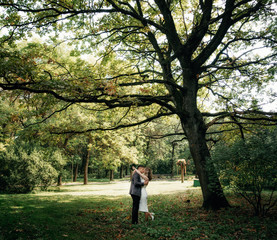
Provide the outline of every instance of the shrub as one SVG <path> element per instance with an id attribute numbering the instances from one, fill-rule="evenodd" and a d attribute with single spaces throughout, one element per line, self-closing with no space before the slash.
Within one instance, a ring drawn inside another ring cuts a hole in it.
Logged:
<path id="1" fill-rule="evenodd" d="M 273 131 L 265 130 L 261 130 L 245 139 L 246 140 L 241 139 L 236 141 L 232 144 L 224 143 L 218 144 L 212 154 L 212 158 L 217 168 L 222 185 L 230 188 L 249 202 L 252 206 L 256 215 L 265 215 L 276 204 L 277 200 L 275 192 L 277 188 L 277 129 Z"/>
<path id="2" fill-rule="evenodd" d="M 49 186 L 57 179 L 58 173 L 54 166 L 57 165 L 63 164 L 63 159 L 61 154 L 58 150 L 48 149 L 43 148 L 39 146 L 29 146 L 28 143 L 21 143 L 9 146 L 5 151 L 0 152 L 0 191 L 14 193 L 26 193 L 31 191 L 37 186 L 45 190 Z"/>

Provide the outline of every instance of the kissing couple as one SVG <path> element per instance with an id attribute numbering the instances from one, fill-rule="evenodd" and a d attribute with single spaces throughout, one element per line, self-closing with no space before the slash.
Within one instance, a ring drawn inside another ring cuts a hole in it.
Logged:
<path id="1" fill-rule="evenodd" d="M 138 222 L 138 215 L 139 211 L 145 213 L 145 220 L 148 221 L 149 216 L 153 221 L 154 219 L 154 213 L 150 213 L 148 210 L 147 199 L 147 193 L 146 188 L 149 182 L 152 178 L 152 172 L 150 168 L 146 168 L 145 166 L 141 165 L 139 165 L 137 169 L 133 166 L 132 165 L 133 173 L 131 183 L 130 190 L 129 192 L 131 196 L 133 201 L 132 212 L 132 224 L 137 224 Z"/>

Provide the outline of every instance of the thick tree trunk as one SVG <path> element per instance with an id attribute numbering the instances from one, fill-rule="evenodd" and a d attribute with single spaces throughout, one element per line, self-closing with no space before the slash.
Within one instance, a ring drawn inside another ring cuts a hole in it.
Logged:
<path id="1" fill-rule="evenodd" d="M 229 203 L 225 197 L 220 183 L 213 164 L 209 161 L 210 155 L 206 142 L 205 138 L 206 128 L 200 112 L 197 110 L 192 116 L 191 118 L 186 118 L 186 121 L 182 122 L 182 125 L 188 139 L 189 143 L 190 150 L 195 164 L 197 174 L 199 177 L 203 198 L 203 207 L 206 209 L 218 209 L 224 207 L 228 207 Z"/>
<path id="2" fill-rule="evenodd" d="M 203 207 L 206 209 L 218 209 L 224 207 L 228 207 L 229 203 L 225 197 L 213 164 L 209 162 L 210 156 L 205 137 L 207 129 L 202 116 L 197 107 L 197 100 L 198 84 L 197 73 L 192 65 L 188 64 L 187 59 L 184 57 L 179 59 L 183 69 L 183 90 L 181 91 L 172 90 L 172 94 L 174 97 L 174 103 L 178 112 L 184 132 L 188 140 L 191 154 L 195 164 L 197 174 L 199 177 L 203 198 Z"/>

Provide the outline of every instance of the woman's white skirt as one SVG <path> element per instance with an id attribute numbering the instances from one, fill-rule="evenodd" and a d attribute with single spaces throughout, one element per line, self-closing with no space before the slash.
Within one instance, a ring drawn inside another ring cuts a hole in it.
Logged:
<path id="1" fill-rule="evenodd" d="M 148 212 L 147 199 L 147 197 L 146 186 L 145 186 L 141 188 L 141 195 L 139 207 L 139 211 L 142 212 Z"/>

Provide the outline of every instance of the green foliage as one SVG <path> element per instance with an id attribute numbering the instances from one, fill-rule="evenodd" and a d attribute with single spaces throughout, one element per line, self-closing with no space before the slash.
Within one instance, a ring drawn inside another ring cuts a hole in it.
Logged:
<path id="1" fill-rule="evenodd" d="M 213 160 L 217 167 L 222 184 L 228 187 L 245 198 L 253 207 L 256 215 L 265 215 L 276 204 L 277 200 L 275 193 L 277 189 L 277 147 L 276 149 L 277 141 L 277 128 L 273 131 L 267 130 L 260 130 L 249 136 L 245 140 L 241 139 L 237 139 L 234 143 L 230 144 L 224 143 L 217 145 L 212 155 Z"/>
<path id="2" fill-rule="evenodd" d="M 87 120 L 80 124 L 80 116 L 71 119 L 70 124 L 65 126 L 64 121 L 54 122 L 49 126 L 48 131 L 68 133 L 77 132 L 87 133 L 96 129 L 115 129 L 147 122 L 163 115 L 176 114 L 182 122 L 182 129 L 191 144 L 196 144 L 200 150 L 206 148 L 204 129 L 193 126 L 205 126 L 198 110 L 205 111 L 204 103 L 209 104 L 209 110 L 219 110 L 213 116 L 220 116 L 222 111 L 231 116 L 237 115 L 235 109 L 259 109 L 259 101 L 251 97 L 254 87 L 259 91 L 262 87 L 262 83 L 266 83 L 273 78 L 274 54 L 269 53 L 264 57 L 254 55 L 258 41 L 265 50 L 271 51 L 276 45 L 272 23 L 269 30 L 254 26 L 268 25 L 274 18 L 276 12 L 272 1 L 227 1 L 226 6 L 219 2 L 185 1 L 119 1 L 115 0 L 103 1 L 79 1 L 57 0 L 42 2 L 35 0 L 20 0 L 16 1 L 2 0 L 0 24 L 1 30 L 0 43 L 3 48 L 0 52 L 0 85 L 5 90 L 22 90 L 19 99 L 28 99 L 34 119 L 19 119 L 28 126 L 47 121 L 49 117 L 68 108 L 73 103 L 89 108 L 98 121 Z M 94 147 L 94 157 L 101 161 L 106 169 L 114 170 L 122 163 L 136 160 L 137 154 L 134 146 L 115 142 L 111 136 L 107 141 L 101 140 Z M 168 155 L 170 144 L 161 144 L 160 151 L 150 151 L 145 161 L 157 166 L 157 162 L 165 158 L 172 159 L 170 167 L 172 170 L 174 153 Z M 15 47 L 13 43 L 21 43 L 25 36 L 44 36 L 40 41 L 48 44 L 28 44 L 24 47 Z M 26 134 L 43 135 L 46 142 L 50 137 L 43 134 L 38 125 Z M 205 163 L 209 151 L 203 151 L 206 155 L 194 163 Z M 66 145 L 62 136 L 57 138 L 60 147 Z M 93 61 L 83 61 L 87 57 L 82 53 L 89 54 Z M 102 118 L 98 117 L 100 112 L 108 113 Z M 140 118 L 141 108 L 147 113 Z M 93 149 L 93 146 L 83 146 L 83 149 Z M 116 111 L 120 107 L 127 111 Z M 194 152 L 193 157 L 200 156 Z M 74 47 L 68 47 L 65 42 Z M 250 89 L 247 95 L 245 89 Z M 71 156 L 77 151 L 71 151 Z"/>
<path id="3" fill-rule="evenodd" d="M 125 165 L 129 165 L 132 163 L 137 163 L 139 154 L 135 146 L 131 146 L 135 137 L 132 133 L 126 134 L 122 136 L 119 131 L 115 132 L 107 131 L 104 132 L 96 133 L 92 135 L 93 140 L 93 144 L 91 146 L 93 152 L 92 157 L 96 157 L 98 161 L 100 161 L 105 169 L 110 170 L 114 170 L 118 168 L 121 164 Z"/>
<path id="4" fill-rule="evenodd" d="M 26 193 L 31 191 L 38 186 L 42 189 L 47 189 L 50 185 L 54 183 L 58 175 L 58 172 L 63 165 L 65 164 L 64 157 L 58 149 L 44 148 L 35 145 L 31 142 L 20 142 L 18 141 L 13 144 L 7 147 L 5 151 L 0 152 L 0 191 L 10 192 L 17 193 Z"/>

